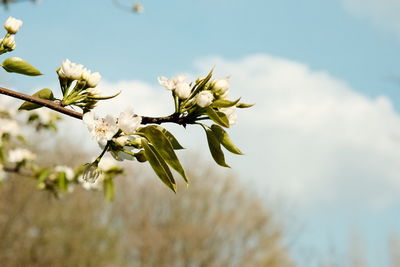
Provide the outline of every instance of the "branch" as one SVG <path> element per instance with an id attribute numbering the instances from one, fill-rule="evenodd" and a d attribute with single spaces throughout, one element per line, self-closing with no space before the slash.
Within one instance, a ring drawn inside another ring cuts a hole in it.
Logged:
<path id="1" fill-rule="evenodd" d="M 83 114 L 62 106 L 60 100 L 52 101 L 48 100 L 29 95 L 11 90 L 6 88 L 0 87 L 0 94 L 7 95 L 19 99 L 33 103 L 38 104 L 68 116 L 78 119 L 82 120 Z M 187 124 L 192 124 L 195 122 L 185 117 L 181 117 L 179 113 L 175 113 L 168 116 L 162 117 L 150 117 L 142 116 L 142 125 L 151 124 L 174 123 L 185 126 Z"/>

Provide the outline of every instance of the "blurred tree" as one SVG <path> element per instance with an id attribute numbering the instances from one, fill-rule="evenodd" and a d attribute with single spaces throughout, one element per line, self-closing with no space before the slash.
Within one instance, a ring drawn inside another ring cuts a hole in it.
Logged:
<path id="1" fill-rule="evenodd" d="M 215 170 L 197 164 L 192 168 L 190 188 L 182 190 L 175 195 L 166 190 L 158 180 L 142 172 L 117 180 L 119 193 L 114 203 L 106 203 L 100 194 L 95 195 L 86 193 L 79 187 L 74 194 L 67 194 L 62 201 L 50 197 L 46 193 L 38 194 L 28 179 L 13 177 L 0 188 L 0 266 L 242 266 L 291 266 L 292 264 L 283 240 L 284 230 L 271 209 L 266 208 L 264 204 L 253 194 L 242 187 L 236 178 L 218 174 Z"/>

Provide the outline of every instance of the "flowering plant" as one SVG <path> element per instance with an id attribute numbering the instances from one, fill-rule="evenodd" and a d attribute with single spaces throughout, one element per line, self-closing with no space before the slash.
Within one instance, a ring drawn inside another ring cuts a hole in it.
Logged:
<path id="1" fill-rule="evenodd" d="M 98 188 L 99 183 L 103 184 L 107 198 L 112 199 L 113 193 L 113 177 L 123 171 L 118 167 L 104 167 L 104 162 L 108 161 L 107 157 L 103 158 L 107 153 L 116 160 L 120 161 L 129 160 L 135 160 L 142 163 L 148 162 L 160 180 L 172 190 L 176 192 L 176 182 L 171 170 L 175 170 L 188 184 L 188 177 L 175 151 L 183 148 L 173 134 L 160 125 L 167 122 L 181 125 L 185 128 L 189 125 L 199 125 L 205 132 L 209 148 L 213 158 L 218 165 L 228 168 L 222 147 L 234 154 L 243 154 L 233 143 L 226 130 L 237 122 L 236 108 L 247 108 L 253 106 L 240 102 L 240 98 L 235 100 L 228 99 L 230 90 L 229 78 L 214 79 L 212 69 L 206 77 L 200 78 L 194 81 L 188 81 L 186 77 L 181 75 L 171 78 L 160 76 L 158 80 L 161 86 L 170 91 L 175 110 L 172 115 L 161 117 L 148 117 L 135 114 L 132 108 L 121 112 L 118 118 L 108 115 L 103 118 L 98 117 L 93 110 L 99 102 L 116 97 L 119 93 L 109 96 L 103 96 L 101 91 L 97 87 L 101 80 L 101 75 L 86 68 L 81 64 L 77 64 L 66 59 L 56 71 L 59 81 L 61 97 L 57 98 L 57 93 L 48 88 L 42 89 L 30 96 L 4 88 L 0 88 L 0 93 L 25 100 L 18 110 L 27 110 L 31 112 L 28 121 L 36 124 L 37 129 L 56 129 L 55 122 L 61 118 L 56 115 L 47 115 L 42 112 L 44 106 L 60 113 L 82 120 L 101 149 L 100 155 L 92 162 L 77 168 L 73 171 L 64 166 L 58 166 L 53 169 L 46 168 L 34 169 L 34 174 L 42 188 L 53 190 L 57 188 L 64 191 L 68 191 L 68 185 L 74 183 L 83 183 L 85 188 Z M 15 43 L 14 36 L 22 26 L 22 21 L 9 17 L 3 27 L 8 31 L 0 43 L 0 54 L 10 52 L 15 49 Z M 5 71 L 32 76 L 41 75 L 40 71 L 23 59 L 12 57 L 3 61 L 2 66 Z M 16 165 L 17 171 L 35 158 L 29 151 L 15 149 L 9 152 L 8 160 L 0 161 L 1 166 L 8 162 Z M 80 112 L 71 108 L 80 108 Z M 210 126 L 205 121 L 212 121 Z M 1 167 L 1 172 L 8 169 Z"/>

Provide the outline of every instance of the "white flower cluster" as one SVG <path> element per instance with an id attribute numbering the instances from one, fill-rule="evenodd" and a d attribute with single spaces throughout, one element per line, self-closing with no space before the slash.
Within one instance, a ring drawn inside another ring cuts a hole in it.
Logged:
<path id="1" fill-rule="evenodd" d="M 197 94 L 196 99 L 196 104 L 201 107 L 206 107 L 212 104 L 214 98 L 212 92 L 208 90 L 204 90 L 206 91 L 201 91 L 201 92 Z"/>
<path id="2" fill-rule="evenodd" d="M 67 79 L 85 81 L 87 86 L 91 88 L 92 88 L 96 87 L 99 83 L 101 79 L 101 76 L 99 72 L 95 72 L 93 73 L 88 69 L 86 68 L 81 64 L 74 63 L 67 59 L 66 60 L 62 62 L 60 69 L 58 70 L 58 74 L 61 78 L 65 78 Z"/>
<path id="3" fill-rule="evenodd" d="M 206 88 L 195 95 L 193 99 L 188 102 L 188 104 L 193 103 L 202 108 L 208 107 L 212 104 L 214 100 L 221 99 L 226 99 L 229 94 L 230 85 L 227 77 L 222 79 L 216 79 L 212 80 Z M 185 75 L 179 75 L 169 79 L 163 76 L 158 77 L 158 81 L 161 85 L 167 89 L 172 91 L 181 99 L 187 99 L 191 95 L 192 91 L 191 83 L 187 82 Z M 236 109 L 234 106 L 227 108 L 219 108 L 220 111 L 226 114 L 230 125 L 235 124 L 237 120 Z M 204 79 L 199 79 L 195 83 L 199 83 Z"/>
<path id="4" fill-rule="evenodd" d="M 36 155 L 30 151 L 26 149 L 21 148 L 17 148 L 13 150 L 10 150 L 8 153 L 8 161 L 11 163 L 17 163 L 15 164 L 21 163 L 25 161 L 30 161 L 36 159 Z"/>
<path id="5" fill-rule="evenodd" d="M 16 136 L 20 134 L 20 129 L 18 124 L 15 120 L 4 118 L 0 118 L 0 137 L 4 135 L 5 134 L 7 134 L 11 136 Z"/>
<path id="6" fill-rule="evenodd" d="M 6 29 L 9 34 L 16 34 L 19 30 L 23 23 L 22 21 L 10 16 L 6 21 L 4 24 L 4 28 Z"/>
<path id="7" fill-rule="evenodd" d="M 7 49 L 11 51 L 11 50 L 15 50 L 16 46 L 16 44 L 15 39 L 13 35 L 0 39 L 0 42 L 2 42 L 2 45 Z"/>
<path id="8" fill-rule="evenodd" d="M 159 83 L 167 89 L 172 91 L 181 99 L 186 99 L 190 96 L 192 88 L 191 87 L 190 83 L 186 81 L 186 76 L 183 75 L 179 75 L 169 79 L 163 76 L 159 77 L 158 78 Z"/>
<path id="9" fill-rule="evenodd" d="M 19 30 L 23 23 L 21 20 L 16 19 L 12 17 L 10 17 L 5 21 L 4 26 L 5 30 L 6 28 L 7 33 L 5 37 L 0 39 L 1 49 L 1 54 L 7 52 L 14 50 L 16 48 L 16 44 L 14 36 Z"/>
<path id="10" fill-rule="evenodd" d="M 74 171 L 70 167 L 62 165 L 59 165 L 54 168 L 54 171 L 60 173 L 64 173 L 67 180 L 69 181 L 73 181 L 74 177 Z"/>
<path id="11" fill-rule="evenodd" d="M 120 129 L 125 135 L 129 135 L 133 134 L 140 125 L 142 118 L 139 116 L 135 115 L 132 109 L 128 109 L 121 113 L 118 119 L 117 119 L 110 115 L 108 115 L 104 118 L 99 118 L 92 112 L 85 113 L 83 117 L 83 122 L 85 123 L 91 134 L 102 148 L 106 147 L 107 142 L 114 138 Z"/>

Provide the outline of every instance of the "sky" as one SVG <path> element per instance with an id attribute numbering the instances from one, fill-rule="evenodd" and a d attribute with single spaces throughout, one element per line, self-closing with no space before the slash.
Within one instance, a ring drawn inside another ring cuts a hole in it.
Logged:
<path id="1" fill-rule="evenodd" d="M 103 74 L 101 88 L 106 92 L 123 91 L 118 100 L 111 101 L 99 108 L 98 112 L 118 112 L 131 105 L 138 114 L 156 116 L 170 114 L 173 107 L 168 93 L 157 84 L 157 76 L 172 76 L 183 72 L 194 78 L 205 75 L 214 66 L 216 78 L 230 76 L 232 97 L 242 97 L 245 102 L 257 104 L 253 109 L 239 111 L 238 124 L 229 131 L 246 156 L 228 156 L 227 160 L 245 183 L 268 201 L 279 202 L 302 230 L 292 232 L 293 254 L 301 266 L 317 266 L 320 260 L 331 255 L 346 256 L 352 236 L 359 235 L 372 266 L 387 266 L 387 241 L 390 234 L 400 232 L 400 113 L 400 0 L 287 0 L 275 1 L 257 0 L 141 1 L 146 11 L 140 15 L 129 13 L 115 7 L 110 0 L 44 0 L 39 6 L 27 3 L 15 4 L 7 11 L 0 11 L 4 20 L 11 15 L 24 21 L 23 27 L 16 37 L 17 48 L 13 55 L 22 57 L 38 67 L 45 75 L 33 78 L 4 73 L 0 73 L 4 85 L 16 90 L 31 92 L 47 86 L 58 90 L 55 70 L 66 57 Z M 207 157 L 206 141 L 200 129 L 183 130 L 172 126 L 186 147 Z M 70 123 L 80 130 L 83 126 L 76 121 Z M 77 130 L 77 136 L 86 132 Z M 131 0 L 121 1 L 130 4 Z"/>

